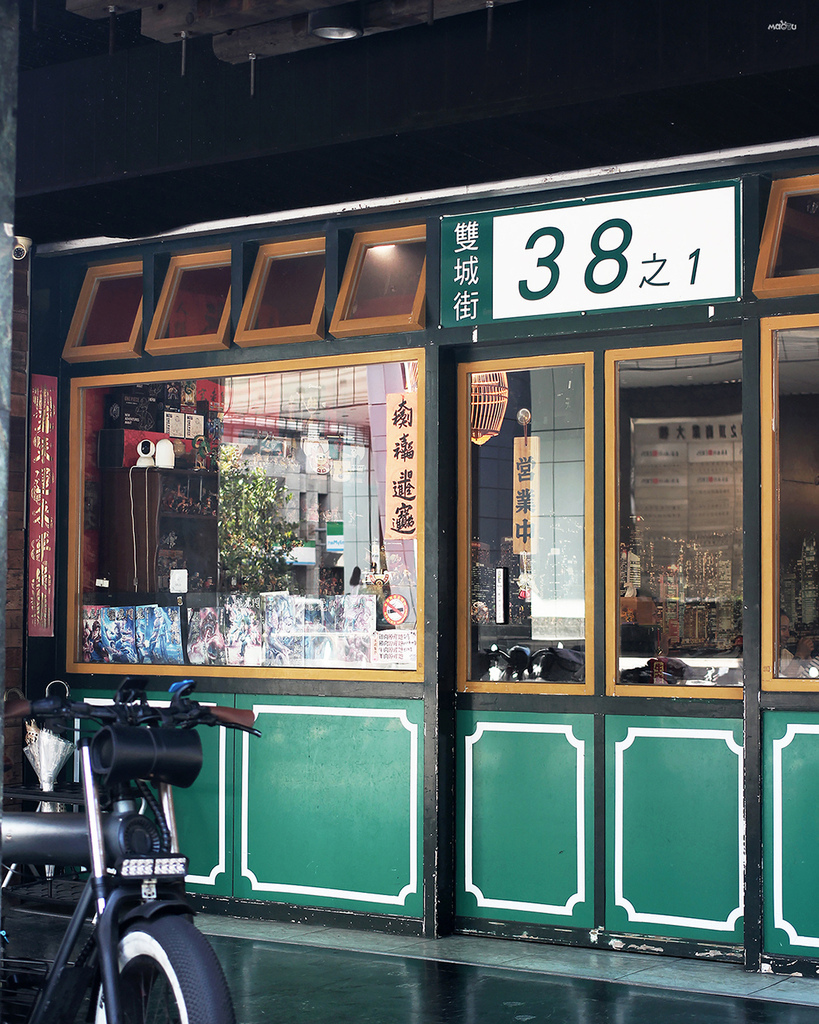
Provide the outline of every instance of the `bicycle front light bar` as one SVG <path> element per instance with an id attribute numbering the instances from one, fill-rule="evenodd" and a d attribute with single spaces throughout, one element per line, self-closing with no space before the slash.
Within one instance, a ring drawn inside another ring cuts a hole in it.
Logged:
<path id="1" fill-rule="evenodd" d="M 148 857 L 129 857 L 122 860 L 119 866 L 119 873 L 123 878 L 142 879 L 149 879 L 163 877 L 179 877 L 184 878 L 188 871 L 188 857 L 172 855 L 170 856 Z"/>

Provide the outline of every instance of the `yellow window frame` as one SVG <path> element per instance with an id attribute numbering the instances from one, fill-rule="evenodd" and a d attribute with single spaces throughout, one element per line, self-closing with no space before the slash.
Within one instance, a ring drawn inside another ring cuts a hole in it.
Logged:
<path id="1" fill-rule="evenodd" d="M 140 358 L 142 342 L 142 321 L 143 303 L 140 301 L 127 341 L 84 347 L 85 334 L 94 303 L 97 297 L 100 282 L 120 278 L 142 277 L 143 269 L 142 260 L 134 260 L 91 267 L 87 270 L 71 322 L 61 357 L 69 363 L 122 359 Z"/>
<path id="2" fill-rule="evenodd" d="M 760 243 L 759 253 L 752 290 L 756 296 L 762 298 L 819 293 L 819 273 L 782 276 L 774 276 L 776 262 L 782 240 L 787 203 L 790 197 L 807 193 L 819 193 L 819 174 L 773 181 Z"/>
<path id="3" fill-rule="evenodd" d="M 819 329 L 819 314 L 761 319 L 760 327 L 760 407 L 762 428 L 761 435 L 761 539 L 762 561 L 761 586 L 761 686 L 764 691 L 819 692 L 819 679 L 782 677 L 775 676 L 779 614 L 778 582 L 780 577 L 779 550 L 779 519 L 778 446 L 779 442 L 778 419 L 778 381 L 775 342 L 777 332 L 812 327 Z"/>
<path id="4" fill-rule="evenodd" d="M 316 255 L 325 253 L 325 238 L 321 236 L 311 238 L 263 244 L 259 248 L 251 278 L 238 323 L 234 341 L 240 347 L 252 347 L 298 341 L 321 340 L 324 334 L 324 311 L 326 270 L 322 275 L 310 319 L 303 323 L 284 327 L 259 329 L 254 327 L 267 282 L 271 265 L 274 261 Z"/>
<path id="5" fill-rule="evenodd" d="M 426 269 L 426 258 L 423 263 L 411 311 L 403 314 L 354 318 L 350 316 L 350 310 L 357 291 L 366 254 L 369 249 L 383 245 L 426 241 L 426 228 L 424 223 L 356 233 L 349 254 L 330 325 L 329 331 L 332 336 L 342 338 L 421 330 L 425 329 Z"/>
<path id="6" fill-rule="evenodd" d="M 587 695 L 594 692 L 594 446 L 593 416 L 594 358 L 591 352 L 577 352 L 550 356 L 491 360 L 461 364 L 458 368 L 458 585 L 457 620 L 457 685 L 460 692 L 563 694 Z M 478 372 L 509 371 L 579 365 L 584 368 L 584 558 L 586 642 L 585 653 L 586 674 L 584 683 L 556 682 L 473 681 L 468 678 L 469 655 L 471 538 L 470 461 L 471 431 L 469 375 Z"/>
<path id="7" fill-rule="evenodd" d="M 658 358 L 725 352 L 742 352 L 741 341 L 735 340 L 709 343 L 692 343 L 661 347 L 649 347 L 609 350 L 605 353 L 606 484 L 605 503 L 606 527 L 606 581 L 605 586 L 607 615 L 606 628 L 606 693 L 610 696 L 665 697 L 700 699 L 742 699 L 744 687 L 713 687 L 619 684 L 619 542 L 618 519 L 619 453 L 619 394 L 617 369 L 618 363 L 628 360 Z"/>
<path id="8" fill-rule="evenodd" d="M 188 352 L 211 351 L 229 348 L 230 342 L 229 333 L 231 305 L 231 291 L 229 287 L 216 332 L 208 334 L 174 337 L 165 337 L 169 317 L 183 277 L 186 271 L 232 265 L 230 249 L 203 253 L 176 255 L 171 258 L 146 342 L 145 351 L 151 354 L 180 354 Z"/>

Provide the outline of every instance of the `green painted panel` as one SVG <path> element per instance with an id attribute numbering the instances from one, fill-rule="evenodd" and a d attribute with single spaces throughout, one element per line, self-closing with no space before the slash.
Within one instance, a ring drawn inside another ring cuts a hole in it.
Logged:
<path id="1" fill-rule="evenodd" d="M 606 723 L 607 789 L 607 930 L 631 934 L 677 937 L 741 943 L 743 934 L 743 921 L 742 722 L 727 719 L 637 718 L 611 716 Z"/>
<path id="2" fill-rule="evenodd" d="M 239 697 L 239 706 L 256 707 L 262 739 L 242 737 L 238 752 L 242 783 L 234 893 L 239 897 L 421 917 L 423 912 L 422 831 L 423 707 L 420 701 Z"/>
<path id="3" fill-rule="evenodd" d="M 234 733 L 221 727 L 201 727 L 198 731 L 202 742 L 203 764 L 199 777 L 189 789 L 175 788 L 174 803 L 181 850 L 189 858 L 190 868 L 186 886 L 191 892 L 205 893 L 222 896 L 232 896 L 233 787 L 233 759 Z M 235 696 L 222 694 L 198 694 L 201 703 L 234 707 Z M 151 703 L 169 702 L 167 691 L 148 691 L 147 696 Z M 74 691 L 71 698 L 90 700 L 102 698 L 99 690 L 82 692 Z"/>
<path id="4" fill-rule="evenodd" d="M 559 924 L 576 927 L 593 928 L 593 716 L 576 716 L 462 712 L 458 713 L 458 841 L 456 911 L 460 916 Z"/>
<path id="5" fill-rule="evenodd" d="M 819 855 L 819 714 L 784 712 L 766 712 L 763 718 L 763 839 L 764 947 L 768 953 L 819 957 L 819 888 L 816 883 Z"/>

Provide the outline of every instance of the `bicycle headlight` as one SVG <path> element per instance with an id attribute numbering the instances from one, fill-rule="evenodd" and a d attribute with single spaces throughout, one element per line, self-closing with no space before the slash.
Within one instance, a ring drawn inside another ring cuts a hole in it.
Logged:
<path id="1" fill-rule="evenodd" d="M 188 872 L 188 858 L 180 855 L 167 855 L 156 857 L 127 857 L 122 859 L 119 866 L 119 872 L 122 877 L 136 879 L 161 878 L 178 877 L 183 879 Z"/>

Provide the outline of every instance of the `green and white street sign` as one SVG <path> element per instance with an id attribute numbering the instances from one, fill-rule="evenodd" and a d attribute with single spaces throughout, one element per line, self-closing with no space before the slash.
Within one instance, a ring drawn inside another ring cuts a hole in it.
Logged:
<path id="1" fill-rule="evenodd" d="M 716 183 L 577 200 L 523 209 L 441 218 L 441 324 L 445 328 L 622 309 L 723 302 L 739 299 L 741 293 L 740 224 L 740 181 Z"/>

